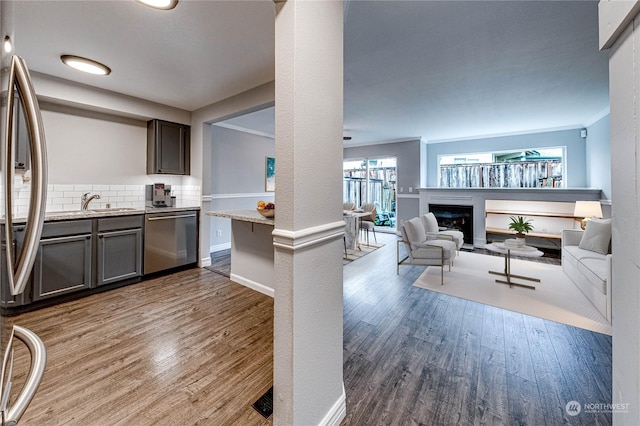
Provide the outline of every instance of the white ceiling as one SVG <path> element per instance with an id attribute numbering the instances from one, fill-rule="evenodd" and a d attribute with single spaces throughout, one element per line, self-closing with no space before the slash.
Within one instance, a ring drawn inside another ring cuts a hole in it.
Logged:
<path id="1" fill-rule="evenodd" d="M 352 144 L 420 138 L 431 142 L 493 135 L 587 126 L 608 112 L 608 52 L 598 52 L 597 1 L 366 1 L 352 0 L 345 5 L 345 35 L 344 134 L 352 137 Z M 274 7 L 271 0 L 239 1 L 209 1 L 181 0 L 174 11 L 155 11 L 131 0 L 106 1 L 88 0 L 80 1 L 22 1 L 14 3 L 16 53 L 24 57 L 34 71 L 192 111 L 274 79 Z M 113 71 L 109 77 L 85 76 L 60 64 L 60 54 L 88 56 L 109 65 Z M 229 125 L 273 135 L 273 109 L 230 120 Z"/>

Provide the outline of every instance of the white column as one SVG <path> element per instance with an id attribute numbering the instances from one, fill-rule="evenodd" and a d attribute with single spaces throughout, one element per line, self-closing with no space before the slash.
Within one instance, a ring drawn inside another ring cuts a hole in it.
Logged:
<path id="1" fill-rule="evenodd" d="M 276 98 L 275 105 L 276 139 L 275 143 L 276 175 L 274 245 L 275 249 L 274 400 L 274 425 L 292 425 L 339 424 L 346 412 L 342 370 L 342 258 L 344 223 L 342 219 L 342 118 L 343 84 L 343 1 L 290 0 L 276 3 Z"/>
<path id="2" fill-rule="evenodd" d="M 609 74 L 610 86 L 611 149 L 612 174 L 611 185 L 612 213 L 612 250 L 613 254 L 612 279 L 613 373 L 613 403 L 625 404 L 613 410 L 613 424 L 640 425 L 640 359 L 638 354 L 640 346 L 640 240 L 640 201 L 637 182 L 640 178 L 640 141 L 638 113 L 640 109 L 640 60 L 637 53 L 640 48 L 640 22 L 637 15 L 640 6 L 640 2 L 600 1 L 599 6 L 600 36 L 601 47 L 610 48 Z"/>

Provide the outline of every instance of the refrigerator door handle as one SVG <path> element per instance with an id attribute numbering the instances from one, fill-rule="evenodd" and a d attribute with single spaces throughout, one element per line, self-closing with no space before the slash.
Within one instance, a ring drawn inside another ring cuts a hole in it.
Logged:
<path id="1" fill-rule="evenodd" d="M 46 349 L 42 341 L 35 333 L 28 329 L 14 324 L 13 329 L 13 335 L 25 343 L 31 355 L 30 371 L 20 394 L 12 405 L 5 413 L 5 425 L 13 425 L 17 424 L 23 414 L 34 396 L 41 382 L 44 373 L 46 362 Z"/>
<path id="2" fill-rule="evenodd" d="M 13 242 L 13 228 L 12 224 L 13 206 L 13 189 L 15 152 L 12 141 L 15 91 L 17 87 L 21 104 L 25 112 L 26 123 L 29 130 L 32 171 L 32 180 L 26 232 L 21 252 L 17 253 L 9 248 L 13 244 L 7 244 L 6 257 L 8 268 L 8 274 L 9 288 L 12 295 L 17 295 L 23 292 L 29 279 L 41 236 L 46 206 L 47 180 L 47 171 L 46 150 L 43 124 L 38 103 L 28 70 L 23 59 L 15 55 L 12 58 L 9 74 L 9 85 L 7 97 L 5 145 L 5 237 L 7 242 Z"/>

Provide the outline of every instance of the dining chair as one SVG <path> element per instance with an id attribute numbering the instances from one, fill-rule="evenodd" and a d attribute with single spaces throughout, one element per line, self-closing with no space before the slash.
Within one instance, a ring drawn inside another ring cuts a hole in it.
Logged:
<path id="1" fill-rule="evenodd" d="M 362 204 L 361 209 L 365 212 L 371 212 L 371 216 L 365 216 L 361 218 L 360 227 L 361 230 L 366 231 L 367 245 L 369 247 L 369 231 L 373 232 L 374 239 L 377 244 L 377 238 L 375 232 L 376 209 L 375 204 Z"/>

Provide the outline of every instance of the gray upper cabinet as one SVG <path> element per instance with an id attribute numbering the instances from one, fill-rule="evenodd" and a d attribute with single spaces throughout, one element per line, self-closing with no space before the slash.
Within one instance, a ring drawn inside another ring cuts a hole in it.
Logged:
<path id="1" fill-rule="evenodd" d="M 165 174 L 186 175 L 190 175 L 190 126 L 182 124 L 170 122 L 154 119 L 147 122 L 147 174 Z"/>
<path id="2" fill-rule="evenodd" d="M 14 103 L 15 107 L 14 113 L 16 118 L 14 130 L 15 151 L 15 168 L 19 170 L 27 170 L 30 166 L 30 155 L 29 151 L 30 147 L 30 138 L 25 115 L 18 94 L 16 93 L 16 99 Z"/>

